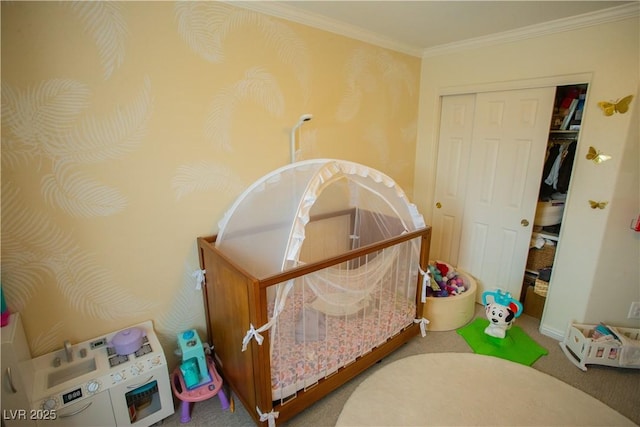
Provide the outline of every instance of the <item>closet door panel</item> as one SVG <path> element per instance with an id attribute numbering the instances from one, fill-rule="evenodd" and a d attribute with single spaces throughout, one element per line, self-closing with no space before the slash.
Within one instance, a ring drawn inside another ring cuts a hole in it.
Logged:
<path id="1" fill-rule="evenodd" d="M 433 259 L 445 261 L 455 266 L 458 262 L 462 219 L 466 194 L 469 160 L 474 117 L 475 94 L 442 97 L 442 104 L 436 180 L 435 203 L 432 225 L 431 255 Z"/>
<path id="2" fill-rule="evenodd" d="M 498 158 L 500 146 L 500 140 L 494 139 L 487 139 L 482 141 L 475 147 L 475 152 L 474 159 L 478 159 L 480 163 L 476 166 L 481 173 L 477 178 L 481 180 L 476 182 L 477 186 L 475 185 L 470 186 L 475 193 L 469 195 L 468 200 L 472 200 L 476 202 L 479 208 L 490 208 L 493 202 L 496 183 L 496 174 L 499 160 Z M 472 165 L 472 170 L 475 168 Z"/>
<path id="3" fill-rule="evenodd" d="M 526 193 L 527 176 L 533 141 L 529 139 L 516 140 L 513 145 L 509 147 L 510 151 L 507 156 L 513 159 L 513 163 L 510 165 L 509 175 L 513 178 L 512 182 L 508 183 L 508 198 L 506 202 L 509 207 L 517 209 L 521 208 L 524 202 L 523 198 Z"/>
<path id="4" fill-rule="evenodd" d="M 514 298 L 519 298 L 531 234 L 554 100 L 555 88 L 549 88 L 483 93 L 476 95 L 475 112 L 463 216 L 459 249 L 458 266 L 475 276 L 479 283 L 478 302 L 484 290 L 498 288 L 511 292 Z"/>

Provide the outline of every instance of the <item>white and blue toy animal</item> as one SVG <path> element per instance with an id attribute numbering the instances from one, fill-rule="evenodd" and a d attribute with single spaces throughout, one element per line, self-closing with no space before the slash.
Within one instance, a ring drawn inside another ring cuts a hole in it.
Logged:
<path id="1" fill-rule="evenodd" d="M 510 329 L 515 319 L 521 315 L 523 311 L 523 305 L 517 300 L 513 299 L 510 293 L 499 289 L 494 291 L 487 291 L 483 292 L 482 297 L 483 303 L 485 307 L 486 316 L 489 321 L 489 325 L 484 329 L 485 334 L 501 339 L 505 338 L 507 329 Z M 487 303 L 487 297 L 492 297 L 493 301 Z"/>

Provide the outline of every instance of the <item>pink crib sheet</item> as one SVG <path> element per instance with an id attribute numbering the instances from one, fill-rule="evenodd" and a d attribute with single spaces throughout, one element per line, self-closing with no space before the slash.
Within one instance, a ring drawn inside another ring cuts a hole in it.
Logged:
<path id="1" fill-rule="evenodd" d="M 310 338 L 296 340 L 296 326 L 299 322 L 302 309 L 310 310 L 309 306 L 303 305 L 303 300 L 309 302 L 314 297 L 309 291 L 305 295 L 298 289 L 292 290 L 287 300 L 286 308 L 280 315 L 276 326 L 272 333 L 271 371 L 273 400 L 284 400 L 295 395 L 297 391 L 313 386 L 320 379 L 328 376 L 371 350 L 413 323 L 416 308 L 414 299 L 409 299 L 392 289 L 379 289 L 374 302 L 365 310 L 350 316 L 324 316 L 323 334 L 318 338 L 317 333 Z M 273 307 L 269 307 L 272 314 Z"/>

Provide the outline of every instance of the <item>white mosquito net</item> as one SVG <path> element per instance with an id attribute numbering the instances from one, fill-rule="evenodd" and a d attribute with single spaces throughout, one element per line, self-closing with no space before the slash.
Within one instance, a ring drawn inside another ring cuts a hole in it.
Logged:
<path id="1" fill-rule="evenodd" d="M 423 218 L 392 179 L 380 172 L 360 164 L 341 160 L 317 159 L 289 164 L 262 177 L 241 194 L 220 222 L 216 244 L 217 248 L 253 277 L 263 279 L 307 263 L 321 261 L 425 227 Z M 396 245 L 283 282 L 268 288 L 267 295 L 271 309 L 268 322 L 256 329 L 251 324 L 243 341 L 243 351 L 252 338 L 262 342 L 260 333 L 270 329 L 275 338 L 279 316 L 285 311 L 289 294 L 296 294 L 295 289 L 309 289 L 314 299 L 303 309 L 304 313 L 315 311 L 331 316 L 346 316 L 367 310 L 380 292 L 384 283 L 415 284 L 419 266 L 419 243 L 415 240 Z M 271 341 L 273 350 L 275 339 Z"/>
<path id="2" fill-rule="evenodd" d="M 424 220 L 399 186 L 387 175 L 363 165 L 343 160 L 315 159 L 293 163 L 278 169 L 260 178 L 239 196 L 220 222 L 216 246 L 254 277 L 265 278 L 302 264 L 317 261 L 425 227 Z M 380 277 L 380 271 L 389 261 L 378 260 L 377 265 L 353 266 L 348 277 L 318 279 L 318 290 L 329 280 L 339 288 L 360 289 L 373 277 Z"/>

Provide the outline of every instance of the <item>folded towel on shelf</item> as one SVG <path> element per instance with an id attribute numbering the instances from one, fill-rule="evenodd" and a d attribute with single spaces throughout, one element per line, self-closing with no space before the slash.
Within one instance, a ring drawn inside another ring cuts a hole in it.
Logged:
<path id="1" fill-rule="evenodd" d="M 545 245 L 546 241 L 543 237 L 539 236 L 535 237 L 532 236 L 529 247 L 530 249 L 536 247 L 534 248 L 540 249 Z"/>

